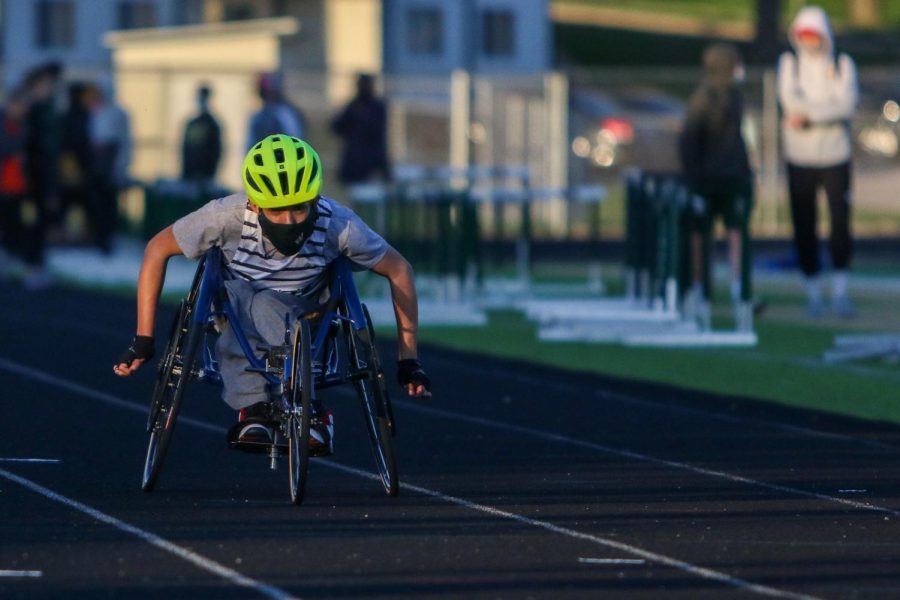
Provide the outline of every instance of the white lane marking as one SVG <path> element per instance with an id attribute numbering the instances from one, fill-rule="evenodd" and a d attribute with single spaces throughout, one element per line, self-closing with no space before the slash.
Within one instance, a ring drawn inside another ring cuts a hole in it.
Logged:
<path id="1" fill-rule="evenodd" d="M 867 493 L 867 489 L 841 489 L 837 491 L 840 493 Z"/>
<path id="2" fill-rule="evenodd" d="M 296 600 L 288 592 L 267 584 L 257 581 L 186 548 L 177 545 L 155 534 L 120 520 L 85 504 L 62 495 L 32 481 L 0 468 L 0 476 L 10 481 L 18 484 L 49 499 L 81 512 L 102 523 L 112 526 L 121 531 L 132 535 L 197 567 L 220 577 L 232 584 L 253 590 L 263 596 L 277 600 Z"/>
<path id="3" fill-rule="evenodd" d="M 863 502 L 851 500 L 772 483 L 680 462 L 650 456 L 626 449 L 619 449 L 540 430 L 428 407 L 401 400 L 393 400 L 395 404 L 413 412 L 471 423 L 491 428 L 533 436 L 559 443 L 593 450 L 626 458 L 692 472 L 703 475 L 777 491 L 836 503 L 862 510 L 900 516 L 900 511 Z M 146 414 L 146 408 L 140 405 L 62 378 L 50 375 L 33 368 L 0 358 L 0 368 L 107 403 L 114 406 Z M 179 415 L 179 421 L 201 429 L 218 433 L 228 432 L 226 428 L 188 417 Z M 337 387 L 335 391 L 351 393 Z"/>
<path id="4" fill-rule="evenodd" d="M 41 577 L 43 575 L 42 571 L 34 570 L 0 570 L 0 577 L 12 577 L 35 578 Z"/>
<path id="5" fill-rule="evenodd" d="M 863 502 L 828 495 L 720 471 L 697 466 L 691 464 L 657 457 L 626 449 L 615 448 L 583 440 L 528 427 L 504 423 L 485 418 L 472 416 L 424 406 L 401 400 L 393 400 L 394 404 L 410 411 L 437 417 L 465 422 L 499 430 L 513 432 L 563 444 L 592 450 L 629 459 L 692 472 L 698 474 L 763 488 L 774 491 L 836 503 L 862 510 L 878 512 L 900 517 L 900 511 Z"/>
<path id="6" fill-rule="evenodd" d="M 455 505 L 577 539 L 589 541 L 624 552 L 710 580 L 716 581 L 766 596 L 799 600 L 818 600 L 814 597 L 781 590 L 750 582 L 722 573 L 616 541 L 587 534 L 488 506 L 479 504 L 423 487 L 401 482 L 402 488 Z M 142 413 L 146 410 L 138 404 L 116 398 L 108 394 L 46 374 L 38 372 L 28 367 L 0 358 L 0 368 L 15 367 L 16 372 L 28 375 L 35 373 L 40 375 L 40 380 L 56 387 L 65 382 L 65 389 L 76 391 L 81 395 L 125 409 Z M 321 465 L 370 480 L 381 481 L 378 475 L 331 461 L 317 461 Z M 193 419 L 178 418 L 187 424 L 210 432 L 225 433 L 227 428 Z"/>
<path id="7" fill-rule="evenodd" d="M 587 564 L 616 565 L 641 565 L 646 563 L 645 559 L 618 559 L 596 558 L 579 557 L 576 562 Z"/>
<path id="8" fill-rule="evenodd" d="M 900 448 L 896 445 L 843 434 L 819 430 L 761 419 L 724 414 L 717 412 L 643 399 L 619 393 L 597 390 L 595 395 L 615 402 L 653 408 L 672 413 L 699 416 L 720 421 L 778 430 L 831 440 L 858 444 L 887 451 L 898 452 Z M 438 358 L 437 360 L 492 377 L 498 376 L 531 386 L 535 385 L 551 389 L 556 389 L 568 394 L 575 394 L 581 391 L 577 386 L 563 383 L 549 382 L 535 376 L 512 373 L 496 368 L 488 368 L 449 358 Z"/>
<path id="9" fill-rule="evenodd" d="M 590 542 L 630 554 L 654 563 L 674 568 L 710 581 L 714 581 L 746 591 L 770 597 L 798 600 L 815 600 L 817 597 L 782 590 L 744 580 L 724 573 L 696 565 L 621 542 L 582 532 L 485 505 L 412 484 L 400 482 L 401 488 L 440 500 L 444 502 L 562 535 L 572 538 Z M 380 477 L 372 473 L 330 461 L 324 461 L 317 463 L 363 478 L 380 481 Z"/>
<path id="10" fill-rule="evenodd" d="M 34 458 L 24 458 L 4 457 L 0 457 L 0 463 L 49 463 L 53 464 L 62 462 L 58 459 Z"/>

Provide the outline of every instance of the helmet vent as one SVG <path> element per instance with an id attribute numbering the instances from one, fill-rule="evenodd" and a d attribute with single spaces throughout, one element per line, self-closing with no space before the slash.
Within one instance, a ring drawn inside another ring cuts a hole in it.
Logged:
<path id="1" fill-rule="evenodd" d="M 272 142 L 279 142 L 281 141 L 280 136 L 274 136 L 271 138 Z"/>
<path id="2" fill-rule="evenodd" d="M 253 178 L 249 170 L 250 169 L 245 169 L 244 179 L 251 188 L 257 192 L 262 193 L 259 187 Z"/>
<path id="3" fill-rule="evenodd" d="M 266 187 L 269 192 L 272 196 L 276 196 L 277 193 L 273 185 L 271 180 L 265 175 L 261 175 L 259 176 L 263 183 Z"/>
<path id="4" fill-rule="evenodd" d="M 256 150 L 260 150 L 262 147 L 262 142 L 260 142 L 253 148 Z"/>
<path id="5" fill-rule="evenodd" d="M 254 155 L 254 162 L 257 166 L 262 167 L 264 163 L 262 155 L 258 153 Z"/>
<path id="6" fill-rule="evenodd" d="M 290 193 L 288 179 L 286 171 L 279 171 L 278 175 L 279 177 L 279 181 L 281 189 L 281 194 L 286 196 Z"/>
<path id="7" fill-rule="evenodd" d="M 301 167 L 297 172 L 297 175 L 295 184 L 295 188 L 293 193 L 296 194 L 300 192 L 300 187 L 302 183 L 305 167 Z"/>
<path id="8" fill-rule="evenodd" d="M 303 160 L 305 155 L 305 151 L 303 147 L 298 145 L 296 149 L 297 153 L 297 158 L 298 162 Z"/>
<path id="9" fill-rule="evenodd" d="M 314 159 L 313 162 L 312 167 L 312 171 L 310 177 L 310 181 L 315 181 L 316 178 L 318 174 L 319 168 L 319 161 Z"/>
<path id="10" fill-rule="evenodd" d="M 282 148 L 278 148 L 274 150 L 274 155 L 276 163 L 280 164 L 285 162 L 284 150 Z"/>

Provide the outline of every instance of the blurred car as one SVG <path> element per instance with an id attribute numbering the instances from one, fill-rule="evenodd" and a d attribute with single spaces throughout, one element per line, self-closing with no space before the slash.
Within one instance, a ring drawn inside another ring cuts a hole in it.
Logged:
<path id="1" fill-rule="evenodd" d="M 570 149 L 573 156 L 572 164 L 576 171 L 582 171 L 580 179 L 592 179 L 590 171 L 604 171 L 617 172 L 622 168 L 632 166 L 646 170 L 678 170 L 677 141 L 684 114 L 684 106 L 681 101 L 652 88 L 630 88 L 618 91 L 614 95 L 596 90 L 572 89 L 569 97 L 570 119 Z"/>
<path id="2" fill-rule="evenodd" d="M 857 116 L 853 122 L 857 151 L 857 159 L 862 161 L 863 165 L 875 168 L 882 168 L 887 164 L 891 164 L 900 158 L 900 80 L 894 76 L 883 79 L 866 80 L 861 84 Z"/>
<path id="3" fill-rule="evenodd" d="M 858 135 L 858 142 L 861 148 L 870 155 L 888 159 L 893 159 L 900 156 L 900 104 L 897 100 L 889 99 L 883 103 L 880 113 L 876 121 L 864 124 Z"/>

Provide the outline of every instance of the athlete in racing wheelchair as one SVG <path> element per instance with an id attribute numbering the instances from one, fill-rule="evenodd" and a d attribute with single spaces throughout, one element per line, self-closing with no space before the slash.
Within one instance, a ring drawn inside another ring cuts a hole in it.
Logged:
<path id="1" fill-rule="evenodd" d="M 389 279 L 398 332 L 398 381 L 410 397 L 431 397 L 431 383 L 417 358 L 417 298 L 412 269 L 408 262 L 350 209 L 320 195 L 322 168 L 318 154 L 304 141 L 284 134 L 266 137 L 251 148 L 245 158 L 242 174 L 246 192 L 211 201 L 162 230 L 148 243 L 140 270 L 137 295 L 137 333 L 112 370 L 119 376 L 129 376 L 155 355 L 154 322 L 168 258 L 181 254 L 202 261 L 191 295 L 197 296 L 205 272 L 222 265 L 215 284 L 226 298 L 236 324 L 227 323 L 220 312 L 210 312 L 219 334 L 215 347 L 218 373 L 224 386 L 223 398 L 229 406 L 239 411 L 237 424 L 229 431 L 229 444 L 238 448 L 274 447 L 279 433 L 273 409 L 292 382 L 286 363 L 297 363 L 301 358 L 291 354 L 291 336 L 295 353 L 302 343 L 310 354 L 310 324 L 353 332 L 352 324 L 371 337 L 371 322 L 361 311 L 353 288 L 351 301 L 336 307 L 334 296 L 353 287 L 348 267 L 368 269 Z M 309 454 L 323 456 L 333 452 L 333 414 L 312 399 L 312 410 L 306 410 Z M 177 336 L 173 335 L 163 361 L 180 360 Z M 253 367 L 255 360 L 248 347 L 264 351 L 265 366 Z M 336 349 L 327 354 L 318 348 L 321 362 L 334 362 Z M 329 365 L 318 364 L 318 382 L 329 373 Z M 335 336 L 324 333 L 315 337 L 322 343 L 333 343 Z M 187 324 L 176 321 L 173 334 Z M 363 377 L 361 368 L 350 379 Z M 306 355 L 307 370 L 313 364 Z M 313 385 L 305 385 L 307 397 Z"/>

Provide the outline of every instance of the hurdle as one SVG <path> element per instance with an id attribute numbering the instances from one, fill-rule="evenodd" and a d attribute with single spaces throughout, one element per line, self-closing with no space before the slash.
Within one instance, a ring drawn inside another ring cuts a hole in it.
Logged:
<path id="1" fill-rule="evenodd" d="M 527 316 L 538 323 L 538 335 L 541 340 L 559 341 L 617 342 L 629 346 L 692 347 L 716 346 L 741 347 L 757 345 L 758 341 L 752 322 L 752 308 L 749 302 L 749 282 L 742 290 L 742 301 L 736 310 L 734 330 L 713 331 L 711 324 L 710 286 L 706 286 L 700 306 L 690 306 L 685 293 L 690 283 L 690 218 L 706 208 L 702 199 L 690 194 L 677 175 L 630 170 L 626 175 L 625 297 L 576 303 L 558 303 L 554 306 L 533 301 L 523 307 Z M 749 250 L 744 253 L 745 281 L 749 281 Z M 708 264 L 711 243 L 704 243 L 703 262 Z"/>

